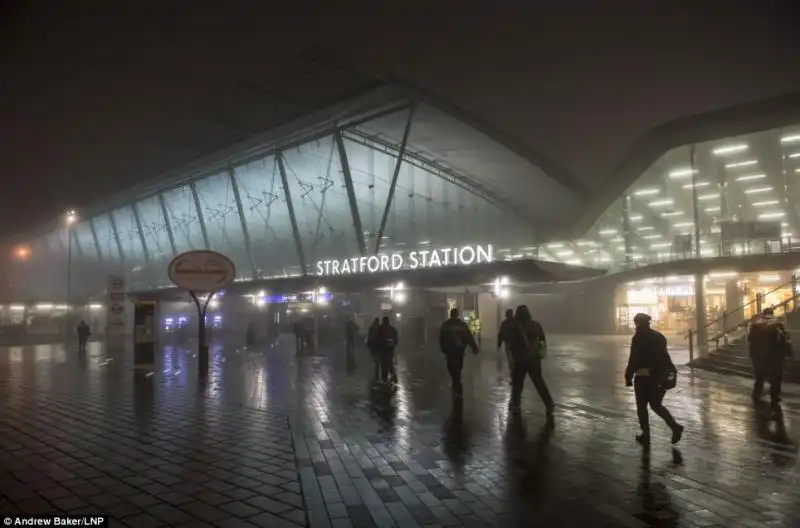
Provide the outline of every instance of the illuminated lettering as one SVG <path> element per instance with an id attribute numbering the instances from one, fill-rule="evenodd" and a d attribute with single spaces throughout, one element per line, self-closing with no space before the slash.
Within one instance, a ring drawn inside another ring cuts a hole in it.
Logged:
<path id="1" fill-rule="evenodd" d="M 487 263 L 493 261 L 493 245 L 489 245 L 485 247 L 480 246 L 476 246 L 477 260 L 478 263 Z"/>
<path id="2" fill-rule="evenodd" d="M 441 250 L 442 253 L 444 258 L 443 259 L 443 265 L 446 266 L 450 264 L 450 254 L 453 249 L 451 248 L 446 248 Z"/>
<path id="3" fill-rule="evenodd" d="M 372 256 L 368 257 L 367 262 L 367 268 L 370 273 L 377 272 L 380 266 L 380 259 L 376 256 Z"/>
<path id="4" fill-rule="evenodd" d="M 479 264 L 494 262 L 493 246 L 465 245 L 467 246 L 418 250 L 405 253 L 400 252 L 360 257 L 354 257 L 337 260 L 325 260 L 317 261 L 315 267 L 317 275 L 349 275 L 366 272 L 370 273 L 396 271 L 403 269 L 411 269 L 436 268 L 446 266 Z"/>
<path id="5" fill-rule="evenodd" d="M 460 262 L 465 265 L 470 265 L 475 261 L 476 257 L 476 253 L 474 249 L 470 246 L 462 247 L 458 253 Z"/>
<path id="6" fill-rule="evenodd" d="M 396 253 L 391 255 L 391 263 L 392 261 L 391 269 L 394 270 L 398 270 L 402 268 L 403 264 L 403 256 L 400 254 Z"/>

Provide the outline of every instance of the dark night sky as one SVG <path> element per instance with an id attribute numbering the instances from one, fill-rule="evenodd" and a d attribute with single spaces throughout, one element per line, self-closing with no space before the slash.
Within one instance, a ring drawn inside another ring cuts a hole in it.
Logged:
<path id="1" fill-rule="evenodd" d="M 602 184 L 636 138 L 655 125 L 681 117 L 800 90 L 800 52 L 797 10 L 789 1 L 550 0 L 534 2 L 536 9 L 491 9 L 499 3 L 487 1 L 481 9 L 446 7 L 417 9 L 409 3 L 371 13 L 324 1 L 320 10 L 305 2 L 292 13 L 278 10 L 272 2 L 213 2 L 213 9 L 200 2 L 130 2 L 73 1 L 4 3 L 0 68 L 0 154 L 3 189 L 0 207 L 0 235 L 24 231 L 72 206 L 80 206 L 248 137 L 308 108 L 275 96 L 286 78 L 293 82 L 286 90 L 313 95 L 326 87 L 317 80 L 301 88 L 302 77 L 291 73 L 297 55 L 313 45 L 330 50 L 364 72 L 386 72 L 418 85 L 468 110 L 544 154 L 592 188 Z"/>

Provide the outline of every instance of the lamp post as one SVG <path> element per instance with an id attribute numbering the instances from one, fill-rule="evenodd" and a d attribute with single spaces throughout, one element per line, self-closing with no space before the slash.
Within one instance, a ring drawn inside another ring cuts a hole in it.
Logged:
<path id="1" fill-rule="evenodd" d="M 70 336 L 70 312 L 71 290 L 71 281 L 72 251 L 71 228 L 77 219 L 76 213 L 73 209 L 66 212 L 65 221 L 67 235 L 68 249 L 67 275 L 66 290 L 66 312 L 65 316 L 66 328 L 66 336 Z"/>

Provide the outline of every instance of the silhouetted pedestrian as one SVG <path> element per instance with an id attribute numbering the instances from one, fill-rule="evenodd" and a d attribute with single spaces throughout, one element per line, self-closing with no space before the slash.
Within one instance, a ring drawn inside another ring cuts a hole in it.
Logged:
<path id="1" fill-rule="evenodd" d="M 352 315 L 345 324 L 345 341 L 346 357 L 349 362 L 355 361 L 354 360 L 355 342 L 359 332 L 359 328 L 354 318 L 356 316 Z"/>
<path id="2" fill-rule="evenodd" d="M 78 350 L 81 355 L 86 352 L 88 340 L 91 334 L 90 328 L 85 321 L 81 320 L 78 325 L 76 331 L 78 338 Z"/>
<path id="3" fill-rule="evenodd" d="M 458 309 L 454 308 L 449 312 L 450 317 L 440 327 L 440 350 L 445 355 L 448 372 L 451 378 L 451 389 L 454 399 L 461 400 L 463 396 L 462 374 L 465 350 L 469 346 L 475 354 L 479 354 L 479 348 L 466 323 L 460 319 Z"/>
<path id="4" fill-rule="evenodd" d="M 770 382 L 770 398 L 772 407 L 777 408 L 780 404 L 781 399 L 782 377 L 785 359 L 792 354 L 791 342 L 784 326 L 774 316 L 774 309 L 766 308 L 761 315 L 751 322 L 748 337 L 749 351 L 753 364 L 755 379 L 752 395 L 753 401 L 758 401 L 762 398 L 765 380 Z"/>
<path id="5" fill-rule="evenodd" d="M 634 318 L 636 331 L 632 339 L 629 361 L 625 373 L 626 386 L 634 386 L 638 419 L 642 433 L 636 436 L 637 442 L 647 446 L 650 442 L 650 432 L 648 406 L 665 421 L 672 431 L 672 444 L 679 442 L 685 428 L 678 424 L 663 404 L 663 400 L 667 390 L 675 386 L 677 372 L 667 350 L 667 341 L 664 335 L 650 327 L 651 316 L 640 312 Z"/>
<path id="6" fill-rule="evenodd" d="M 374 366 L 374 374 L 373 378 L 376 382 L 381 380 L 380 360 L 377 349 L 377 335 L 380 324 L 380 320 L 376 317 L 368 329 L 368 334 L 365 342 L 371 356 Z"/>
<path id="7" fill-rule="evenodd" d="M 553 399 L 543 378 L 542 369 L 542 361 L 546 354 L 547 347 L 546 338 L 542 325 L 533 319 L 526 305 L 519 305 L 514 316 L 515 324 L 511 341 L 511 352 L 512 366 L 511 370 L 512 388 L 511 403 L 512 407 L 519 407 L 526 375 L 530 377 L 545 406 L 548 419 L 552 418 L 555 406 Z"/>
<path id="8" fill-rule="evenodd" d="M 511 373 L 511 369 L 512 361 L 510 353 L 511 345 L 514 339 L 516 328 L 516 324 L 514 318 L 514 312 L 511 308 L 505 311 L 505 319 L 501 322 L 498 334 L 497 346 L 498 348 L 498 354 L 500 354 L 503 345 L 505 344 L 505 356 L 508 362 L 509 368 L 509 376 Z"/>
<path id="9" fill-rule="evenodd" d="M 397 382 L 397 376 L 394 367 L 394 360 L 395 348 L 399 342 L 397 330 L 389 323 L 389 318 L 385 316 L 382 320 L 376 334 L 376 348 L 380 363 L 381 382 Z"/>

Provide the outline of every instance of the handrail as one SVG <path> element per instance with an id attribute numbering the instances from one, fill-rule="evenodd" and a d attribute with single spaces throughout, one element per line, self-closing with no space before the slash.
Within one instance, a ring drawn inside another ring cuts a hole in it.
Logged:
<path id="1" fill-rule="evenodd" d="M 796 278 L 793 274 L 791 281 L 781 284 L 770 290 L 762 294 L 757 294 L 755 298 L 745 303 L 730 311 L 725 310 L 722 316 L 708 323 L 701 328 L 705 329 L 734 314 L 757 302 L 759 298 L 768 295 L 788 286 L 793 286 L 798 283 Z M 797 292 L 793 290 L 793 299 L 797 294 Z M 698 328 L 692 331 L 697 332 Z M 775 305 L 776 307 L 780 305 Z"/>
<path id="2" fill-rule="evenodd" d="M 726 346 L 728 342 L 728 337 L 730 333 L 741 328 L 746 327 L 751 323 L 748 319 L 735 324 L 732 328 L 726 328 L 724 323 L 727 318 L 741 310 L 743 310 L 754 303 L 758 303 L 763 297 L 788 286 L 792 287 L 792 295 L 788 298 L 775 305 L 770 306 L 774 309 L 784 307 L 784 313 L 788 312 L 787 307 L 789 303 L 795 303 L 795 309 L 797 309 L 797 303 L 800 296 L 797 290 L 797 278 L 793 273 L 791 281 L 781 284 L 770 290 L 764 293 L 758 293 L 755 298 L 737 307 L 729 312 L 725 309 L 722 316 L 697 329 L 690 329 L 685 337 L 689 342 L 689 350 L 690 362 L 694 361 L 694 348 L 693 337 L 698 333 L 698 329 L 707 329 L 723 320 L 723 329 L 720 333 L 710 338 L 706 338 L 705 343 L 697 342 L 698 346 L 704 346 L 713 341 L 717 350 L 719 350 L 720 340 L 724 340 Z"/>

